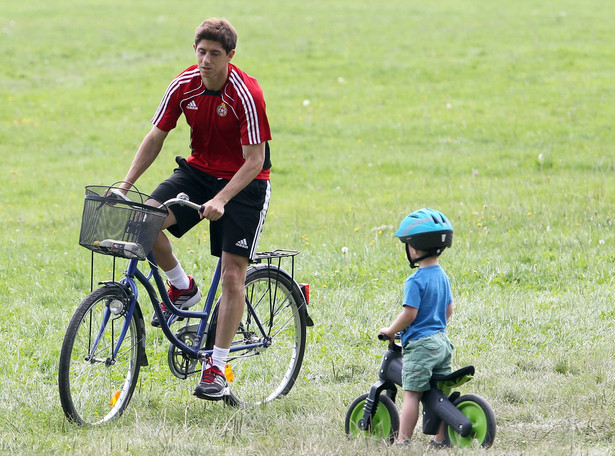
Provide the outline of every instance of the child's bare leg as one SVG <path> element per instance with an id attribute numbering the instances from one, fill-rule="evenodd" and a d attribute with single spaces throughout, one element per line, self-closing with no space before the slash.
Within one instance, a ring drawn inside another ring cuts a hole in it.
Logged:
<path id="1" fill-rule="evenodd" d="M 446 424 L 443 420 L 442 422 L 437 435 L 436 435 L 434 440 L 439 443 L 443 441 L 445 437 L 445 430 Z"/>
<path id="2" fill-rule="evenodd" d="M 420 400 L 422 396 L 422 392 L 404 391 L 404 399 L 400 419 L 400 428 L 397 440 L 399 442 L 411 439 L 415 427 L 418 420 Z"/>

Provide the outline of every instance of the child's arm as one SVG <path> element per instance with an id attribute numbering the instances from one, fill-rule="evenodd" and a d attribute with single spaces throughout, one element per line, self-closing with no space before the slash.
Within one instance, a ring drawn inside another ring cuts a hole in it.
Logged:
<path id="1" fill-rule="evenodd" d="M 447 324 L 450 319 L 452 315 L 454 310 L 452 301 L 448 306 L 446 312 L 446 316 Z"/>
<path id="2" fill-rule="evenodd" d="M 410 325 L 415 319 L 417 315 L 419 309 L 409 306 L 404 306 L 402 311 L 388 328 L 382 328 L 379 330 L 379 334 L 383 334 L 387 336 L 392 341 L 396 333 L 404 329 Z"/>

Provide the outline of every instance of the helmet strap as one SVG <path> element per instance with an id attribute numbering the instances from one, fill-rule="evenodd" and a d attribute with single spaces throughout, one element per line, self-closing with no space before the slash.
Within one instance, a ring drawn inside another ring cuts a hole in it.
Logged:
<path id="1" fill-rule="evenodd" d="M 418 263 L 423 260 L 430 257 L 439 256 L 444 250 L 444 248 L 439 248 L 431 251 L 422 256 L 418 257 L 413 260 L 410 255 L 409 250 L 410 249 L 406 248 L 406 254 L 411 267 L 412 268 L 416 268 L 419 266 Z"/>

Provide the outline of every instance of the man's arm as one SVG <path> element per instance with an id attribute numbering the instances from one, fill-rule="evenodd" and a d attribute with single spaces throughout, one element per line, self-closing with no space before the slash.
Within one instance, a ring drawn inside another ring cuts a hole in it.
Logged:
<path id="1" fill-rule="evenodd" d="M 261 171 L 264 163 L 265 155 L 265 142 L 254 145 L 246 145 L 242 146 L 245 162 L 228 183 L 215 197 L 204 204 L 204 209 L 200 217 L 213 221 L 218 220 L 224 213 L 224 208 L 227 203 L 250 183 Z"/>
<path id="2" fill-rule="evenodd" d="M 154 126 L 144 138 L 124 179 L 125 182 L 121 184 L 121 187 L 126 189 L 130 188 L 131 184 L 135 184 L 139 177 L 144 173 L 157 157 L 161 150 L 168 133 Z"/>

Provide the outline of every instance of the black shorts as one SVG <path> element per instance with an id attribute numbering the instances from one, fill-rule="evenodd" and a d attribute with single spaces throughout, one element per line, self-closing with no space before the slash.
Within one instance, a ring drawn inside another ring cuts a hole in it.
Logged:
<path id="1" fill-rule="evenodd" d="M 211 254 L 220 258 L 223 251 L 252 259 L 256 251 L 259 237 L 265 220 L 270 198 L 270 182 L 266 180 L 259 180 L 255 179 L 226 204 L 223 216 L 218 220 L 210 222 L 210 236 Z M 176 157 L 178 166 L 170 177 L 160 184 L 151 194 L 151 198 L 161 203 L 171 198 L 175 198 L 181 192 L 186 193 L 191 201 L 201 205 L 210 200 L 228 183 L 228 179 L 220 179 L 207 174 L 190 166 L 184 158 Z M 195 209 L 180 205 L 174 205 L 170 208 L 178 223 L 167 228 L 170 233 L 179 238 L 202 220 Z"/>

